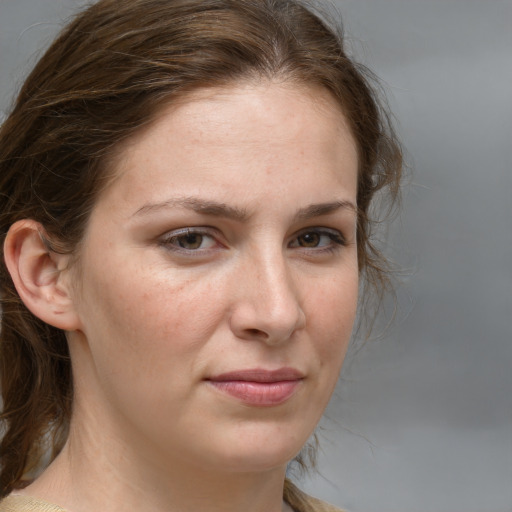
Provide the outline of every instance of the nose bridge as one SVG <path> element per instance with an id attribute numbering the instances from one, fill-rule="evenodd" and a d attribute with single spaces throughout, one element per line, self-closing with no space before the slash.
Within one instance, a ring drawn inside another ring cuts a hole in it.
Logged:
<path id="1" fill-rule="evenodd" d="M 267 300 L 261 302 L 266 302 L 268 306 L 276 306 L 278 310 L 280 305 L 284 305 L 290 299 L 293 294 L 292 285 L 289 273 L 282 250 L 273 249 L 266 251 L 259 255 L 255 262 L 255 273 L 259 286 L 261 292 Z"/>
<path id="2" fill-rule="evenodd" d="M 238 334 L 244 337 L 251 336 L 263 337 L 268 343 L 276 343 L 288 339 L 294 331 L 302 327 L 306 321 L 301 306 L 299 292 L 293 278 L 283 248 L 276 245 L 266 245 L 264 250 L 251 251 L 251 256 L 246 263 L 243 278 L 245 282 L 242 286 L 244 293 L 238 305 L 239 313 L 237 326 Z"/>

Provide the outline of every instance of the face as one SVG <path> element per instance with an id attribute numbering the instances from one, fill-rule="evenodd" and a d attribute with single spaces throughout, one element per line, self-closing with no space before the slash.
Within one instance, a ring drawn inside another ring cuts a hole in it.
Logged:
<path id="1" fill-rule="evenodd" d="M 315 427 L 335 386 L 350 336 L 356 309 L 358 282 L 356 227 L 357 154 L 354 141 L 338 106 L 325 91 L 272 84 L 200 91 L 181 104 L 162 112 L 153 124 L 124 147 L 116 167 L 117 178 L 101 195 L 93 211 L 82 246 L 73 299 L 80 326 L 70 337 L 76 392 L 75 419 L 88 422 L 86 410 L 103 426 L 99 431 L 118 438 L 134 451 L 140 447 L 171 460 L 231 471 L 251 471 L 283 466 L 296 455 Z"/>

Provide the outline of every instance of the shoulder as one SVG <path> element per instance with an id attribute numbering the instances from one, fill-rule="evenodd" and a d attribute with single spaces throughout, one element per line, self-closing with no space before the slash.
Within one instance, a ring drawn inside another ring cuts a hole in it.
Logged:
<path id="1" fill-rule="evenodd" d="M 295 512 L 344 512 L 342 509 L 318 499 L 310 496 L 304 493 L 288 480 L 286 479 L 284 491 L 284 500 L 292 507 Z"/>
<path id="2" fill-rule="evenodd" d="M 25 495 L 10 495 L 0 501 L 0 512 L 65 512 L 65 510 L 60 507 L 48 503 Z"/>

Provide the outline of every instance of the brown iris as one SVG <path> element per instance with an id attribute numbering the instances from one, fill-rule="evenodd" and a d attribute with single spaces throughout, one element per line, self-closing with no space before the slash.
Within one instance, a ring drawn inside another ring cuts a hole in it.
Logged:
<path id="1" fill-rule="evenodd" d="M 203 235 L 196 233 L 189 233 L 176 237 L 179 246 L 185 249 L 198 249 L 202 245 L 203 239 Z"/>
<path id="2" fill-rule="evenodd" d="M 314 232 L 309 232 L 307 233 L 302 234 L 297 238 L 299 246 L 304 247 L 315 247 L 319 246 L 321 234 Z"/>

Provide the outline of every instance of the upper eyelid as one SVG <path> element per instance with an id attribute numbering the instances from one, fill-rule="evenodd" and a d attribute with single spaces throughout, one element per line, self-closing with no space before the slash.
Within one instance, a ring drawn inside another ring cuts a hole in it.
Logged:
<path id="1" fill-rule="evenodd" d="M 203 234 L 218 233 L 222 233 L 217 227 L 205 225 L 200 225 L 196 226 L 192 225 L 193 226 L 187 226 L 166 231 L 162 236 L 170 235 L 175 236 L 185 233 L 196 233 Z M 315 225 L 309 226 L 296 230 L 291 236 L 295 236 L 303 232 L 313 231 L 320 232 L 329 232 L 343 235 L 343 230 L 338 228 L 331 227 L 320 225 Z"/>
<path id="2" fill-rule="evenodd" d="M 199 226 L 188 226 L 167 231 L 160 238 L 179 236 L 182 234 L 193 233 L 209 235 L 213 235 L 217 234 L 222 235 L 222 232 L 217 228 L 213 226 L 206 226 L 203 225 Z M 344 232 L 342 229 L 319 225 L 319 226 L 314 225 L 302 228 L 294 232 L 291 237 L 297 236 L 308 231 L 313 231 L 321 233 L 328 233 L 337 234 L 345 237 Z"/>
<path id="3" fill-rule="evenodd" d="M 189 234 L 195 234 L 209 236 L 214 236 L 219 234 L 219 231 L 215 228 L 208 226 L 189 226 L 187 227 L 179 228 L 167 231 L 158 238 L 163 239 L 167 239 Z"/>
<path id="4" fill-rule="evenodd" d="M 342 230 L 338 228 L 329 227 L 320 225 L 321 226 L 309 226 L 298 230 L 296 233 L 297 234 L 310 231 L 318 232 L 322 232 L 339 234 L 343 234 Z"/>
<path id="5" fill-rule="evenodd" d="M 345 240 L 347 238 L 343 230 L 324 226 L 314 226 L 310 227 L 304 228 L 300 230 L 293 234 L 292 238 L 297 237 L 304 233 L 313 232 L 320 234 L 325 234 L 329 235 L 330 234 L 339 236 Z"/>
<path id="6" fill-rule="evenodd" d="M 164 234 L 158 237 L 159 243 L 165 243 L 173 239 L 188 235 L 188 234 L 204 236 L 212 238 L 219 241 L 219 238 L 223 238 L 219 235 L 218 231 L 213 228 L 209 227 L 199 226 L 197 227 L 193 226 L 191 227 L 179 228 L 165 232 Z"/>

